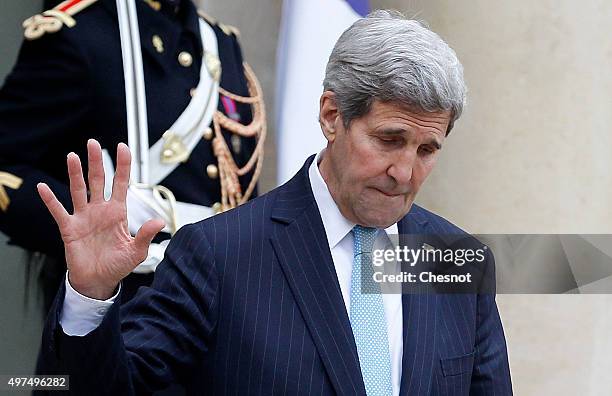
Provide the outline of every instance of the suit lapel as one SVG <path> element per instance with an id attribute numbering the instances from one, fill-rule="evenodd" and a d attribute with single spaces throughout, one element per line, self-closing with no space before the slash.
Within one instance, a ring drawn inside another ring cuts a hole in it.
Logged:
<path id="1" fill-rule="evenodd" d="M 310 157 L 300 172 L 279 191 L 272 216 L 274 220 L 285 224 L 274 236 L 271 241 L 283 271 L 331 381 L 338 394 L 366 395 L 361 374 L 355 343 L 339 285 L 320 214 L 312 193 L 308 176 L 308 169 L 314 157 Z"/>
<path id="2" fill-rule="evenodd" d="M 285 224 L 271 240 L 275 252 L 332 383 L 338 394 L 366 395 L 362 378 L 355 344 L 349 320 L 341 293 L 320 213 L 311 190 L 308 175 L 308 169 L 315 156 L 309 158 L 300 172 L 279 191 L 272 216 L 273 220 Z M 437 296 L 433 294 L 402 294 L 403 327 L 403 349 L 400 394 L 427 394 L 431 387 L 435 365 L 435 344 L 437 305 Z M 414 209 L 398 223 L 399 234 L 426 234 L 429 230 L 426 217 Z"/>
<path id="3" fill-rule="evenodd" d="M 411 394 L 428 394 L 431 387 L 435 361 L 435 344 L 437 305 L 437 295 L 429 293 L 415 294 L 403 293 L 402 298 L 403 332 L 403 345 L 402 368 L 400 395 Z M 427 218 L 413 210 L 398 223 L 398 230 L 400 235 L 415 234 L 423 234 L 428 233 Z"/>

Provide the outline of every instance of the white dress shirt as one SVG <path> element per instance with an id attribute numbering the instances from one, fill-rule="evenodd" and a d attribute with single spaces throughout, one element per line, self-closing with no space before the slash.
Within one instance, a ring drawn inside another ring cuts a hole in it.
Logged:
<path id="1" fill-rule="evenodd" d="M 99 300 L 90 298 L 81 294 L 74 290 L 69 281 L 67 272 L 65 279 L 65 296 L 60 317 L 60 324 L 65 334 L 72 336 L 84 336 L 97 328 L 102 321 L 104 316 L 119 294 L 120 287 L 115 295 L 107 300 Z"/>
<path id="2" fill-rule="evenodd" d="M 309 169 L 309 177 L 315 200 L 321 215 L 339 284 L 347 311 L 350 315 L 350 290 L 353 261 L 353 235 L 351 231 L 356 224 L 343 217 L 331 195 L 324 180 L 321 175 L 318 165 L 325 150 L 322 150 L 316 157 Z M 84 336 L 98 327 L 107 311 L 116 299 L 118 294 L 105 301 L 92 299 L 82 295 L 72 288 L 66 275 L 66 291 L 60 321 L 64 334 L 75 336 Z M 403 344 L 402 335 L 402 297 L 400 293 L 382 295 L 386 320 L 392 371 L 391 376 L 394 396 L 399 396 L 401 376 Z M 379 233 L 385 232 L 391 235 L 398 234 L 397 224 L 393 224 L 385 230 L 379 230 Z"/>

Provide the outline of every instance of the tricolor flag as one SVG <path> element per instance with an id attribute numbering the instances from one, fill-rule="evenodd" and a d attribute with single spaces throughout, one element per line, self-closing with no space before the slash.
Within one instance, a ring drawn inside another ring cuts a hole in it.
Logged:
<path id="1" fill-rule="evenodd" d="M 277 79 L 276 102 L 277 120 L 276 124 L 278 161 L 278 184 L 284 183 L 301 167 L 308 156 L 321 150 L 326 144 L 318 122 L 319 101 L 327 61 L 335 43 L 345 29 L 361 16 L 365 16 L 369 11 L 369 0 L 284 0 L 277 59 Z"/>

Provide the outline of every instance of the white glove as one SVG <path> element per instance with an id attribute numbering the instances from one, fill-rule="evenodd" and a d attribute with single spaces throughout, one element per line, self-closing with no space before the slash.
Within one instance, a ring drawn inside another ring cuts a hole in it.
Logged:
<path id="1" fill-rule="evenodd" d="M 167 225 L 161 231 L 172 234 L 185 224 L 196 222 L 211 216 L 215 214 L 214 210 L 205 206 L 181 202 L 177 202 L 170 190 L 160 185 L 152 186 L 133 184 L 128 189 L 126 203 L 129 230 L 132 235 L 136 235 L 141 226 L 147 221 L 153 218 L 162 218 Z M 165 249 L 168 244 L 167 239 L 159 244 L 151 244 L 148 251 L 148 258 L 132 271 L 136 273 L 152 273 L 163 258 Z M 105 199 L 110 199 L 112 192 L 112 181 L 114 174 L 114 165 L 107 150 L 103 150 L 103 161 L 105 173 Z"/>
<path id="2" fill-rule="evenodd" d="M 133 270 L 133 273 L 144 274 L 154 272 L 158 265 L 163 259 L 165 250 L 170 240 L 163 240 L 160 244 L 153 243 L 149 246 L 148 255 L 146 259 Z"/>
<path id="3" fill-rule="evenodd" d="M 126 202 L 128 218 L 128 227 L 131 234 L 135 235 L 142 225 L 147 221 L 153 218 L 162 218 L 166 223 L 166 225 L 162 231 L 169 233 L 171 232 L 170 227 L 171 220 L 164 209 L 159 206 L 158 202 L 154 197 L 153 193 L 150 189 L 140 188 L 130 185 L 128 189 Z"/>

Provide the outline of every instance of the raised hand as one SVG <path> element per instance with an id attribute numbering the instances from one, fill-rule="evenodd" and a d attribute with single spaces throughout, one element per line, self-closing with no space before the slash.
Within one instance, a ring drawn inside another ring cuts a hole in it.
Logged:
<path id="1" fill-rule="evenodd" d="M 88 202 L 87 190 L 79 157 L 74 153 L 68 154 L 67 161 L 71 196 L 75 212 L 70 215 L 45 183 L 39 183 L 37 187 L 40 196 L 58 225 L 65 248 L 65 253 L 71 286 L 80 293 L 89 297 L 99 299 L 107 299 L 112 296 L 120 281 L 147 257 L 148 248 L 153 238 L 164 226 L 164 222 L 159 219 L 150 220 L 143 224 L 134 238 L 129 233 L 127 221 L 126 196 L 129 182 L 131 155 L 128 146 L 120 142 L 117 148 L 117 164 L 114 178 L 112 195 L 109 201 L 104 200 L 104 172 L 101 147 L 97 141 L 90 139 L 87 144 L 88 158 L 88 177 L 90 197 Z"/>

